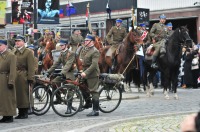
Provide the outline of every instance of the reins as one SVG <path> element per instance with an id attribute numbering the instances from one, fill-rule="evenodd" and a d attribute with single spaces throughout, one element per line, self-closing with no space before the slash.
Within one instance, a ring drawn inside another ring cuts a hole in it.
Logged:
<path id="1" fill-rule="evenodd" d="M 132 58 L 122 73 L 123 75 L 127 69 L 135 57 L 135 53 Z"/>

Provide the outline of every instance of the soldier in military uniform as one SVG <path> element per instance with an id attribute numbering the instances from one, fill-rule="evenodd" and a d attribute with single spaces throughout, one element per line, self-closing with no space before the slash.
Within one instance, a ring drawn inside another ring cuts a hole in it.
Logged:
<path id="1" fill-rule="evenodd" d="M 156 39 L 161 42 L 159 42 L 153 45 L 155 48 L 155 50 L 153 56 L 152 63 L 151 67 L 154 68 L 158 68 L 157 64 L 156 63 L 157 56 L 161 53 L 160 52 L 161 47 L 165 47 L 165 42 L 166 42 L 165 38 L 167 37 L 167 26 L 165 24 L 166 20 L 166 16 L 163 14 L 159 16 L 160 20 L 160 22 L 159 23 L 155 23 L 151 29 L 150 31 L 150 35 L 152 38 L 156 38 Z M 166 51 L 165 48 L 162 48 L 162 53 L 163 55 Z"/>
<path id="2" fill-rule="evenodd" d="M 166 23 L 168 24 L 166 25 L 168 30 L 167 33 L 167 37 L 170 37 L 174 32 L 173 28 L 172 30 L 173 26 L 171 22 L 168 22 L 170 23 Z"/>
<path id="3" fill-rule="evenodd" d="M 92 99 L 93 111 L 86 116 L 98 116 L 99 114 L 99 92 L 96 90 L 98 90 L 99 78 L 100 71 L 99 69 L 98 62 L 100 54 L 98 50 L 94 47 L 95 36 L 88 34 L 85 39 L 84 47 L 81 51 L 80 56 L 81 61 L 82 59 L 83 71 L 81 74 L 81 76 L 87 80 L 88 87 L 92 95 Z M 91 103 L 87 101 L 86 99 L 86 103 Z"/>
<path id="4" fill-rule="evenodd" d="M 36 57 L 34 57 L 34 69 L 36 75 L 38 72 L 38 58 Z M 31 49 L 31 50 L 34 56 L 35 48 L 35 47 L 32 43 L 31 45 L 27 46 L 27 48 Z"/>
<path id="5" fill-rule="evenodd" d="M 76 28 L 73 32 L 73 33 L 70 37 L 70 43 L 72 50 L 72 51 L 76 51 L 77 47 L 81 45 L 84 41 L 84 39 L 81 35 L 81 31 L 77 29 Z"/>
<path id="6" fill-rule="evenodd" d="M 114 55 L 113 55 L 116 50 L 120 44 L 121 44 L 127 33 L 126 34 L 126 30 L 125 28 L 121 26 L 122 22 L 122 20 L 121 19 L 117 19 L 116 22 L 116 26 L 113 26 L 108 33 L 106 37 L 106 38 L 108 42 L 111 46 L 107 52 L 106 55 L 106 57 L 109 62 L 110 63 L 114 65 L 112 66 L 112 70 L 113 69 L 116 62 L 115 63 Z M 112 62 L 112 58 L 113 59 L 113 63 Z"/>
<path id="7" fill-rule="evenodd" d="M 0 43 L 0 85 L 1 83 L 0 92 L 0 115 L 4 117 L 0 120 L 0 123 L 8 123 L 13 122 L 13 116 L 16 115 L 16 91 L 15 86 L 16 68 L 16 57 L 14 54 L 7 50 L 7 40 L 2 40 L 1 38 Z"/>
<path id="8" fill-rule="evenodd" d="M 61 73 L 64 76 L 60 77 L 62 76 L 58 76 L 53 80 L 52 80 L 54 87 L 59 86 L 60 86 L 60 83 L 63 82 L 63 77 L 66 78 L 73 80 L 75 80 L 74 74 L 73 74 L 75 69 L 74 65 L 75 59 L 75 54 L 74 52 L 69 50 L 68 47 L 68 40 L 64 39 L 61 38 L 59 43 L 61 47 L 62 50 L 58 59 L 51 67 L 47 72 L 47 75 L 53 73 L 57 67 L 58 68 L 62 63 L 63 67 Z M 58 104 L 60 103 L 60 99 L 59 101 L 57 97 L 56 101 L 54 101 L 54 104 Z M 68 109 L 66 113 L 66 114 L 71 112 L 71 109 Z M 69 105 L 68 108 L 70 108 Z"/>
<path id="9" fill-rule="evenodd" d="M 13 49 L 13 53 L 16 55 L 17 59 L 17 63 L 16 67 L 17 71 L 16 80 L 16 90 L 17 104 L 18 112 L 19 112 L 17 117 L 14 118 L 17 119 L 24 119 L 28 118 L 28 108 L 30 107 L 30 103 L 32 102 L 29 98 L 30 93 L 29 93 L 31 85 L 33 84 L 35 72 L 34 69 L 34 56 L 31 50 L 25 47 L 25 40 L 24 36 L 18 35 L 15 40 L 15 48 Z"/>

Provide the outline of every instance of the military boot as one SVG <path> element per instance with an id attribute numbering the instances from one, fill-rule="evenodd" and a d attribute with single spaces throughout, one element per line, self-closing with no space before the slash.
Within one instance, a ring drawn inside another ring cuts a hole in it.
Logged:
<path id="1" fill-rule="evenodd" d="M 92 99 L 93 107 L 93 111 L 90 113 L 86 115 L 88 116 L 99 116 L 99 99 Z"/>
<path id="2" fill-rule="evenodd" d="M 117 62 L 115 57 L 113 57 L 112 62 L 111 70 L 113 71 L 114 70 L 116 65 L 117 65 Z"/>
<path id="3" fill-rule="evenodd" d="M 158 64 L 157 66 L 156 61 L 157 57 L 155 56 L 153 56 L 152 61 L 151 67 L 155 69 L 159 68 L 158 67 Z"/>
<path id="4" fill-rule="evenodd" d="M 18 108 L 18 116 L 15 117 L 15 119 L 21 119 L 21 118 L 23 114 L 23 108 Z"/>
<path id="5" fill-rule="evenodd" d="M 6 116 L 6 118 L 4 122 L 5 123 L 9 123 L 13 122 L 13 116 Z"/>
<path id="6" fill-rule="evenodd" d="M 71 114 L 72 104 L 72 100 L 70 99 L 67 105 L 67 112 L 66 110 L 65 114 Z"/>
<path id="7" fill-rule="evenodd" d="M 87 109 L 92 107 L 92 102 L 90 98 L 88 100 L 87 98 L 85 105 L 84 104 L 83 108 Z"/>
<path id="8" fill-rule="evenodd" d="M 92 107 L 92 102 L 90 97 L 90 93 L 86 92 L 87 91 L 82 90 L 82 94 L 85 101 L 85 103 L 83 107 L 83 108 L 87 109 Z"/>
<path id="9" fill-rule="evenodd" d="M 55 104 L 61 104 L 60 95 L 59 91 L 56 95 L 56 100 L 52 102 Z"/>
<path id="10" fill-rule="evenodd" d="M 6 120 L 6 116 L 2 116 L 4 117 L 0 120 L 0 123 L 4 123 Z"/>

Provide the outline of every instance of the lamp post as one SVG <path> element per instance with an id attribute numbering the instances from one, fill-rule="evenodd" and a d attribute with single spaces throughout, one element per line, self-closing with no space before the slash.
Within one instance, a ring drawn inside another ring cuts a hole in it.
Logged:
<path id="1" fill-rule="evenodd" d="M 34 0 L 34 29 L 37 29 L 37 0 Z M 35 44 L 38 38 L 38 33 L 34 33 L 34 42 Z"/>

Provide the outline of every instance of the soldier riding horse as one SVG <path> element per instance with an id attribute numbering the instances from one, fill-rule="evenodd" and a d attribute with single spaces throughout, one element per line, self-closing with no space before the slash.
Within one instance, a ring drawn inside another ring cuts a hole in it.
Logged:
<path id="1" fill-rule="evenodd" d="M 169 96 L 167 90 L 171 84 L 172 82 L 172 89 L 174 94 L 174 98 L 177 99 L 178 99 L 177 90 L 177 86 L 179 70 L 181 60 L 182 46 L 192 47 L 192 41 L 188 33 L 188 30 L 186 26 L 181 26 L 181 27 L 176 29 L 173 34 L 169 37 L 167 42 L 166 43 L 166 53 L 163 57 L 159 57 L 157 60 L 157 62 L 159 69 L 163 74 L 164 80 L 164 90 L 165 98 L 169 100 Z M 148 80 L 150 88 L 147 87 L 147 95 L 150 96 L 153 92 L 153 87 L 152 83 L 153 81 L 153 77 L 155 76 L 157 69 L 153 69 L 150 65 L 151 65 L 151 61 L 147 61 L 146 59 L 145 63 L 146 71 L 149 72 Z"/>
<path id="2" fill-rule="evenodd" d="M 131 59 L 134 58 L 135 53 L 135 49 L 134 46 L 136 46 L 136 45 L 141 38 L 140 37 L 140 33 L 136 30 L 131 30 L 127 35 L 124 40 L 124 41 L 118 48 L 118 55 L 117 53 L 116 58 L 117 64 L 114 71 L 112 72 L 117 73 L 123 73 L 128 70 L 125 68 L 130 68 L 130 66 L 129 62 L 134 60 Z M 99 63 L 100 70 L 102 73 L 106 73 L 107 72 L 110 67 L 111 69 L 112 64 L 113 63 L 108 60 L 107 59 L 106 54 L 107 50 L 108 52 L 109 46 L 108 46 L 104 48 L 100 56 Z"/>

